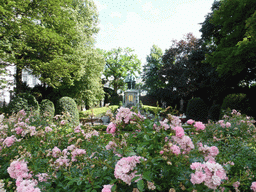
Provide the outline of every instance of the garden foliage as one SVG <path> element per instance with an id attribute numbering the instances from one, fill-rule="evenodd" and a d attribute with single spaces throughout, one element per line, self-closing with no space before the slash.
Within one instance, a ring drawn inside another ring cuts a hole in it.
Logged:
<path id="1" fill-rule="evenodd" d="M 45 99 L 41 101 L 40 106 L 40 113 L 41 117 L 45 116 L 46 114 L 46 117 L 50 118 L 48 119 L 53 119 L 53 118 L 55 114 L 55 107 L 53 102 L 47 99 Z"/>
<path id="2" fill-rule="evenodd" d="M 239 191 L 256 191 L 256 184 L 254 176 L 256 172 L 255 160 L 256 156 L 255 149 L 255 137 L 256 131 L 253 120 L 249 117 L 242 115 L 235 110 L 229 112 L 219 121 L 206 124 L 190 119 L 183 125 L 177 116 L 170 115 L 165 119 L 145 119 L 140 113 L 121 107 L 113 120 L 107 127 L 106 131 L 97 131 L 90 127 L 78 126 L 62 123 L 66 116 L 56 116 L 53 122 L 44 122 L 39 118 L 27 113 L 23 110 L 7 119 L 2 114 L 0 120 L 0 141 L 0 190 L 15 191 L 32 191 L 36 192 L 43 191 L 49 192 L 62 191 L 114 192 L 149 191 Z"/>
<path id="3" fill-rule="evenodd" d="M 67 116 L 67 121 L 72 124 L 71 125 L 75 126 L 79 125 L 79 113 L 78 111 L 76 102 L 71 98 L 69 97 L 63 97 L 58 100 L 56 108 L 56 114 L 62 115 L 64 113 L 68 113 Z"/>
<path id="4" fill-rule="evenodd" d="M 39 105 L 35 97 L 32 95 L 28 93 L 20 93 L 11 100 L 8 106 L 8 112 L 11 113 L 16 113 L 23 109 L 27 112 L 32 110 L 39 114 L 39 109 L 40 111 Z"/>
<path id="5" fill-rule="evenodd" d="M 219 120 L 220 116 L 220 114 L 221 106 L 219 104 L 215 104 L 211 106 L 208 112 L 208 119 L 215 121 Z"/>
<path id="6" fill-rule="evenodd" d="M 196 97 L 196 98 L 189 99 L 186 111 L 186 115 L 187 119 L 193 119 L 198 121 L 207 122 L 208 110 L 208 108 L 204 101 L 200 98 Z"/>
<path id="7" fill-rule="evenodd" d="M 221 109 L 223 110 L 232 109 L 236 109 L 240 111 L 245 114 L 249 114 L 251 111 L 249 100 L 246 95 L 247 94 L 241 93 L 233 93 L 235 94 L 230 94 L 225 97 L 222 104 Z M 223 116 L 223 113 L 222 114 Z"/>

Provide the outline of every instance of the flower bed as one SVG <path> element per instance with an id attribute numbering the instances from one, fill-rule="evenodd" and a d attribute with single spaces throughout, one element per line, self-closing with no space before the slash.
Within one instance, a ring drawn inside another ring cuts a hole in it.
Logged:
<path id="1" fill-rule="evenodd" d="M 169 114 L 165 120 L 146 119 L 139 113 L 126 108 L 119 108 L 115 118 L 104 131 L 97 131 L 89 127 L 82 126 L 72 127 L 67 123 L 64 116 L 57 116 L 54 121 L 43 121 L 35 116 L 21 111 L 17 114 L 8 118 L 1 116 L 0 133 L 0 191 L 47 191 L 51 192 L 62 191 L 71 191 L 78 192 L 83 191 L 94 192 L 101 191 L 105 192 L 116 191 L 194 191 L 256 191 L 256 184 L 254 176 L 256 172 L 255 134 L 256 130 L 252 119 L 239 113 L 235 110 L 225 115 L 221 121 L 206 124 L 189 119 L 186 124 L 182 124 L 179 118 Z"/>

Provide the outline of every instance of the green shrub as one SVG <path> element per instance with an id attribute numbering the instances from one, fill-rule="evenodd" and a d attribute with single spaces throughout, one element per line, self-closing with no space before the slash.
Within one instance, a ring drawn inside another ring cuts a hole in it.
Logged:
<path id="1" fill-rule="evenodd" d="M 39 105 L 35 97 L 32 95 L 28 93 L 21 93 L 17 95 L 17 96 L 12 99 L 8 106 L 8 113 L 16 113 L 21 110 L 23 109 L 27 112 L 32 110 L 33 111 L 37 114 L 39 115 L 39 109 L 40 111 Z"/>
<path id="2" fill-rule="evenodd" d="M 53 118 L 55 114 L 55 107 L 53 102 L 47 99 L 44 99 L 40 104 L 40 115 L 42 116 L 46 116 L 46 114 L 49 119 L 53 119 Z"/>
<path id="3" fill-rule="evenodd" d="M 56 108 L 56 114 L 62 115 L 62 113 L 67 113 L 67 111 L 70 115 L 70 117 L 67 117 L 67 119 L 71 124 L 71 125 L 75 126 L 79 125 L 79 113 L 78 111 L 76 102 L 71 98 L 69 97 L 63 97 L 58 100 Z"/>
<path id="4" fill-rule="evenodd" d="M 186 118 L 188 119 L 192 119 L 198 121 L 207 122 L 208 110 L 208 108 L 204 101 L 200 98 L 196 97 L 198 98 L 193 98 L 188 101 L 188 103 L 186 111 Z"/>
<path id="5" fill-rule="evenodd" d="M 111 96 L 110 99 L 110 105 L 119 105 L 120 104 L 120 100 L 121 102 L 123 98 L 121 97 L 123 96 L 114 95 L 116 96 Z"/>
<path id="6" fill-rule="evenodd" d="M 237 109 L 235 110 L 239 111 L 244 114 L 250 114 L 251 110 L 251 109 L 250 105 L 249 100 L 246 95 L 247 94 L 241 93 L 233 93 L 235 94 L 230 94 L 225 97 L 222 104 L 221 109 L 221 118 L 223 115 L 223 110 L 231 109 Z"/>
<path id="7" fill-rule="evenodd" d="M 215 104 L 211 106 L 208 112 L 208 119 L 215 121 L 218 121 L 219 119 L 221 106 L 219 104 Z"/>

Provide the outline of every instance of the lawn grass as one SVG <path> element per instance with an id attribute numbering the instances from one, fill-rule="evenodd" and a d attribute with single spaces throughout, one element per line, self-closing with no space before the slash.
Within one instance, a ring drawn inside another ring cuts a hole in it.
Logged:
<path id="1" fill-rule="evenodd" d="M 117 109 L 118 109 L 119 106 L 117 105 L 110 105 L 112 106 L 104 107 L 99 107 L 90 109 L 85 111 L 80 111 L 79 114 L 81 119 L 81 117 L 85 118 L 91 116 L 89 115 L 93 115 L 95 117 L 100 117 L 104 115 L 108 110 L 115 111 Z"/>

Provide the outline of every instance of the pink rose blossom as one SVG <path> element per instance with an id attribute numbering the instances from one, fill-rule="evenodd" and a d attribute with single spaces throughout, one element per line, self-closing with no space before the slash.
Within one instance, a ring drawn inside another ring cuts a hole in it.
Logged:
<path id="1" fill-rule="evenodd" d="M 238 181 L 236 182 L 234 182 L 232 186 L 237 189 L 238 189 L 238 188 L 240 184 L 240 182 Z"/>
<path id="2" fill-rule="evenodd" d="M 162 149 L 159 153 L 162 155 L 164 152 Z"/>
<path id="3" fill-rule="evenodd" d="M 200 130 L 204 130 L 205 128 L 205 126 L 202 122 L 198 121 L 199 122 L 195 122 L 194 127 L 196 127 L 196 131 Z"/>
<path id="4" fill-rule="evenodd" d="M 252 182 L 251 187 L 251 189 L 254 191 L 252 192 L 256 192 L 256 182 Z"/>
<path id="5" fill-rule="evenodd" d="M 131 181 L 135 176 L 139 176 L 141 175 L 136 175 L 136 172 L 138 171 L 134 171 L 136 164 L 140 163 L 140 159 L 142 159 L 147 160 L 142 157 L 138 156 L 131 156 L 127 157 L 124 157 L 118 161 L 116 165 L 115 164 L 115 169 L 114 174 L 116 178 L 117 179 L 121 179 L 121 180 L 129 185 L 131 185 Z M 137 182 L 136 180 L 135 182 Z"/>
<path id="6" fill-rule="evenodd" d="M 36 188 L 37 182 L 34 180 L 23 180 L 23 182 L 22 180 L 17 188 L 17 192 L 26 192 L 24 191 L 29 192 L 40 192 L 42 191 L 38 188 Z"/>
<path id="7" fill-rule="evenodd" d="M 114 134 L 116 131 L 116 126 L 112 121 L 107 127 L 106 131 L 107 133 Z"/>
<path id="8" fill-rule="evenodd" d="M 106 147 L 107 150 L 114 149 L 115 150 L 117 146 L 117 144 L 115 142 L 111 141 L 106 145 L 105 149 Z"/>
<path id="9" fill-rule="evenodd" d="M 102 191 L 103 192 L 111 192 L 111 189 L 113 185 L 104 185 Z"/>
<path id="10" fill-rule="evenodd" d="M 190 118 L 187 122 L 187 124 L 188 124 L 192 125 L 195 121 L 191 119 Z"/>
<path id="11" fill-rule="evenodd" d="M 11 166 L 7 168 L 7 172 L 9 173 L 10 177 L 14 179 L 23 178 L 30 178 L 30 175 L 28 174 L 29 170 L 27 166 L 27 163 L 23 160 L 17 160 L 13 161 L 10 165 Z"/>
<path id="12" fill-rule="evenodd" d="M 13 134 L 11 137 L 7 137 L 3 142 L 3 146 L 4 145 L 8 147 L 12 146 L 15 141 L 17 140 L 15 136 Z"/>
<path id="13" fill-rule="evenodd" d="M 163 121 L 159 121 L 161 126 L 165 129 L 163 130 L 166 130 L 170 128 L 171 127 L 167 124 L 168 120 L 166 119 Z"/>
<path id="14" fill-rule="evenodd" d="M 211 156 L 217 156 L 219 153 L 219 151 L 217 147 L 215 146 L 211 146 L 213 147 L 210 147 L 209 151 Z"/>
<path id="15" fill-rule="evenodd" d="M 135 113 L 131 111 L 130 110 L 129 108 L 125 108 L 121 107 L 122 108 L 118 109 L 118 112 L 116 116 L 116 120 L 120 122 L 123 121 L 127 124 L 128 124 L 130 120 Z"/>
<path id="16" fill-rule="evenodd" d="M 195 162 L 191 164 L 190 167 L 192 170 L 201 170 L 203 166 L 204 165 L 198 162 Z"/>
<path id="17" fill-rule="evenodd" d="M 176 134 L 177 137 L 182 138 L 184 135 L 184 129 L 182 127 L 178 126 L 176 127 L 174 127 L 173 130 L 175 130 Z"/>
<path id="18" fill-rule="evenodd" d="M 190 181 L 194 184 L 192 185 L 198 184 L 202 184 L 200 183 L 204 182 L 205 178 L 206 178 L 206 174 L 205 174 L 201 171 L 197 171 L 194 175 L 192 172 L 191 176 L 191 180 Z"/>
<path id="19" fill-rule="evenodd" d="M 46 127 L 45 128 L 45 132 L 51 132 L 52 130 L 52 128 L 48 126 Z"/>
<path id="20" fill-rule="evenodd" d="M 231 123 L 227 122 L 226 125 L 227 128 L 231 127 Z"/>
<path id="21" fill-rule="evenodd" d="M 65 120 L 61 120 L 60 124 L 63 125 L 67 124 L 66 123 L 66 121 Z"/>
<path id="22" fill-rule="evenodd" d="M 176 145 L 172 145 L 170 148 L 173 153 L 177 155 L 181 154 L 180 153 L 180 148 Z"/>
<path id="23" fill-rule="evenodd" d="M 60 153 L 61 155 L 61 150 L 59 148 L 55 146 L 52 150 L 52 156 L 56 158 L 59 157 Z"/>
<path id="24" fill-rule="evenodd" d="M 14 129 L 16 132 L 16 134 L 21 134 L 23 130 L 21 127 L 18 127 Z"/>

